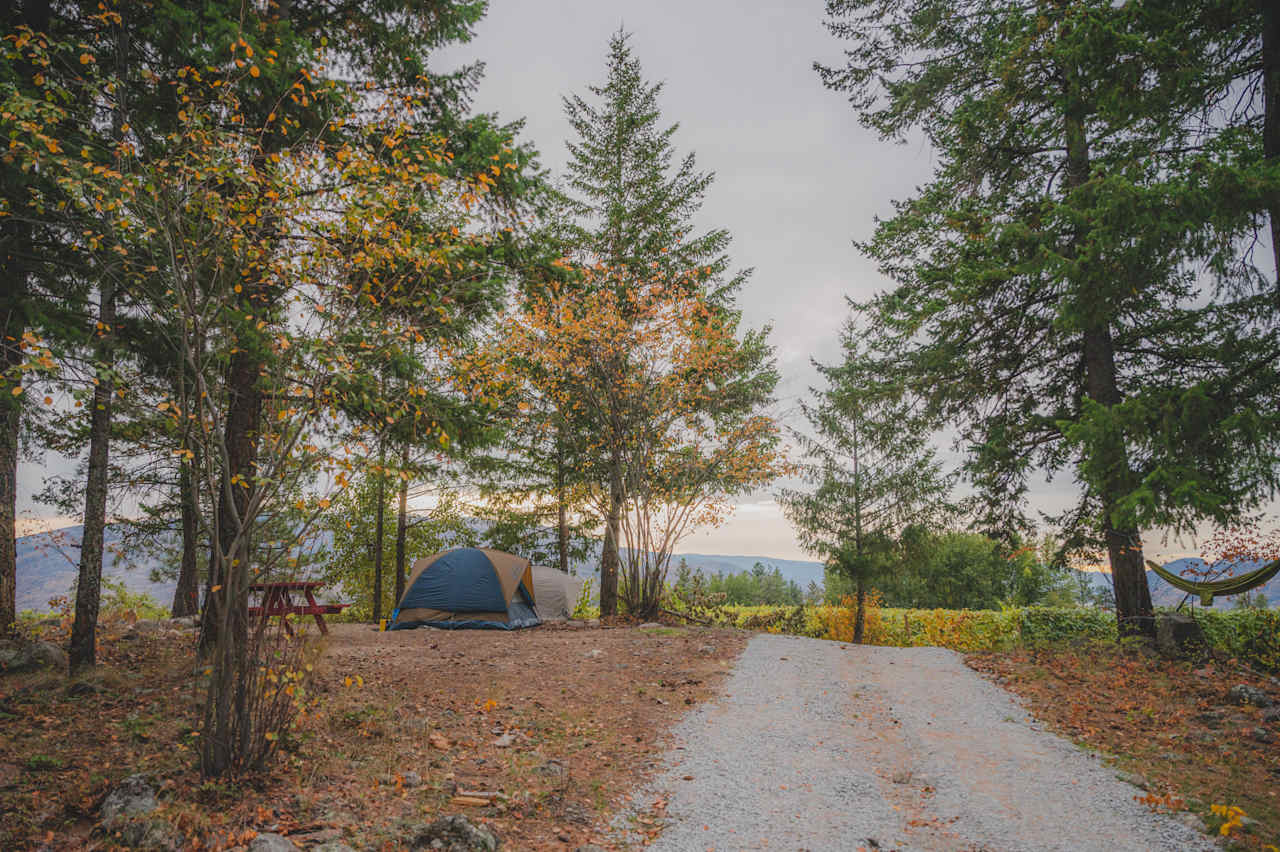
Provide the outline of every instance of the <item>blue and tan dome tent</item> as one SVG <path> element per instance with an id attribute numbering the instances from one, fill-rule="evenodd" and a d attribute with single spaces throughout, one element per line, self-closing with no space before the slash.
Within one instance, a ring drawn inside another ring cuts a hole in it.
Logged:
<path id="1" fill-rule="evenodd" d="M 534 587 L 530 561 L 526 559 L 499 551 L 479 548 L 458 548 L 417 560 L 412 567 L 405 591 L 393 615 L 389 629 L 404 629 L 425 626 L 453 629 L 473 628 L 514 629 L 539 625 L 540 621 L 534 610 Z"/>

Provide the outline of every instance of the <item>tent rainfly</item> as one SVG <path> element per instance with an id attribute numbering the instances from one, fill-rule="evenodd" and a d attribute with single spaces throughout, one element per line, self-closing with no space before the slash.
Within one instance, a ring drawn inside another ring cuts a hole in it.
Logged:
<path id="1" fill-rule="evenodd" d="M 575 608 L 584 582 L 584 578 L 567 574 L 554 567 L 533 565 L 532 572 L 536 603 L 535 610 L 540 620 L 545 621 L 569 619 Z"/>
<path id="2" fill-rule="evenodd" d="M 417 560 L 414 564 L 403 596 L 393 614 L 390 629 L 406 629 L 424 626 L 452 629 L 469 628 L 514 629 L 539 625 L 540 620 L 534 609 L 535 594 L 531 565 L 527 559 L 499 551 L 476 548 L 458 548 Z"/>

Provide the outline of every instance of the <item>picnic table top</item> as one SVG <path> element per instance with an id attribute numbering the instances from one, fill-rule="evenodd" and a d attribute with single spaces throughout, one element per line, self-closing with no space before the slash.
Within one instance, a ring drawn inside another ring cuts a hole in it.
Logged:
<path id="1" fill-rule="evenodd" d="M 289 590 L 301 590 L 319 588 L 325 584 L 321 581 L 307 580 L 305 581 L 271 581 L 257 582 L 250 584 L 249 588 L 255 591 L 276 590 L 286 589 Z"/>

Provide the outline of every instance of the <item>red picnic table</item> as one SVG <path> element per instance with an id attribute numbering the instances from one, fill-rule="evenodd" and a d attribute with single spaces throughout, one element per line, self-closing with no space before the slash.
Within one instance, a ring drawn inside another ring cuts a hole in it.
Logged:
<path id="1" fill-rule="evenodd" d="M 250 585 L 251 592 L 259 592 L 262 596 L 261 605 L 249 607 L 249 615 L 269 617 L 281 615 L 287 633 L 292 636 L 293 632 L 288 620 L 287 615 L 313 615 L 322 634 L 327 634 L 327 627 L 322 615 L 340 613 L 349 604 L 320 604 L 315 600 L 314 592 L 324 584 L 318 581 L 284 581 L 255 583 Z M 306 603 L 294 603 L 290 592 L 298 592 L 305 597 Z"/>

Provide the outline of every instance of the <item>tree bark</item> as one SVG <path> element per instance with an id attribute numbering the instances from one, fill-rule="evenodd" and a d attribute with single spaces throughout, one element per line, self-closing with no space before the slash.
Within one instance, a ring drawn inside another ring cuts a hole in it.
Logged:
<path id="1" fill-rule="evenodd" d="M 385 455 L 380 451 L 379 470 L 377 475 L 374 543 L 373 552 L 374 571 L 373 594 L 373 620 L 376 625 L 382 617 L 383 559 L 384 526 L 385 514 Z"/>
<path id="2" fill-rule="evenodd" d="M 1115 594 L 1118 629 L 1121 635 L 1155 635 L 1155 621 L 1142 552 L 1140 531 L 1134 523 L 1118 514 L 1119 504 L 1130 489 L 1134 475 L 1130 467 L 1123 434 L 1114 432 L 1102 436 L 1096 444 L 1085 449 L 1103 472 L 1100 481 L 1090 484 L 1096 489 L 1102 505 L 1102 530 L 1107 547 Z M 1102 286 L 1087 273 L 1081 276 L 1078 309 L 1084 313 L 1083 357 L 1085 370 L 1085 392 L 1089 399 L 1109 409 L 1121 403 L 1123 398 L 1119 387 L 1107 294 Z M 1064 126 L 1066 150 L 1063 190 L 1068 194 L 1082 187 L 1089 179 L 1090 157 L 1083 109 L 1076 97 L 1072 82 L 1069 76 L 1066 82 L 1068 105 Z M 1072 238 L 1072 250 L 1085 237 L 1078 229 Z"/>
<path id="3" fill-rule="evenodd" d="M 70 638 L 69 659 L 72 671 L 93 666 L 96 661 L 96 629 L 99 613 L 101 578 L 103 561 L 111 416 L 114 392 L 112 340 L 116 320 L 114 290 L 109 286 L 104 286 L 100 295 L 99 320 L 101 327 L 93 356 L 98 370 L 90 415 L 90 442 L 81 546 L 74 619 Z"/>
<path id="4" fill-rule="evenodd" d="M 179 475 L 179 494 L 181 525 L 181 554 L 178 580 L 171 612 L 174 618 L 193 615 L 198 612 L 198 566 L 197 562 L 198 512 L 198 498 L 190 460 L 184 459 L 180 462 Z"/>
<path id="5" fill-rule="evenodd" d="M 559 569 L 564 573 L 569 574 L 568 553 L 568 535 L 565 478 L 565 465 L 562 441 L 557 436 L 556 488 L 557 492 L 557 505 L 558 559 Z"/>
<path id="6" fill-rule="evenodd" d="M 856 587 L 856 606 L 853 644 L 862 644 L 864 637 L 865 613 L 865 582 L 862 571 L 857 574 Z"/>
<path id="7" fill-rule="evenodd" d="M 19 344 L 26 329 L 22 300 L 26 289 L 25 270 L 15 268 L 17 261 L 5 251 L 3 258 L 3 280 L 14 287 L 8 296 L 0 296 L 0 375 L 5 381 L 0 391 L 0 637 L 11 631 L 16 617 L 16 480 L 22 405 L 22 397 L 11 392 L 20 380 L 17 373 L 23 358 Z M 3 226 L 5 231 L 10 231 L 7 221 Z"/>
<path id="8" fill-rule="evenodd" d="M 619 563 L 618 540 L 621 518 L 621 507 L 623 496 L 621 462 L 616 451 L 612 459 L 610 474 L 610 491 L 601 564 L 600 613 L 602 617 L 617 615 L 617 600 Z"/>
<path id="9" fill-rule="evenodd" d="M 1280 11 L 1273 0 L 1260 0 L 1262 19 L 1262 53 L 1264 113 L 1263 132 L 1264 155 L 1267 160 L 1273 161 L 1280 157 Z M 1276 274 L 1276 302 L 1280 305 L 1280 199 L 1275 199 L 1268 207 L 1272 248 Z"/>
<path id="10" fill-rule="evenodd" d="M 404 594 L 406 580 L 407 506 L 408 481 L 402 475 L 399 482 L 398 495 L 398 508 L 395 547 L 395 604 L 397 608 Z M 408 454 L 406 445 L 401 454 L 401 469 L 402 473 L 408 468 Z"/>

